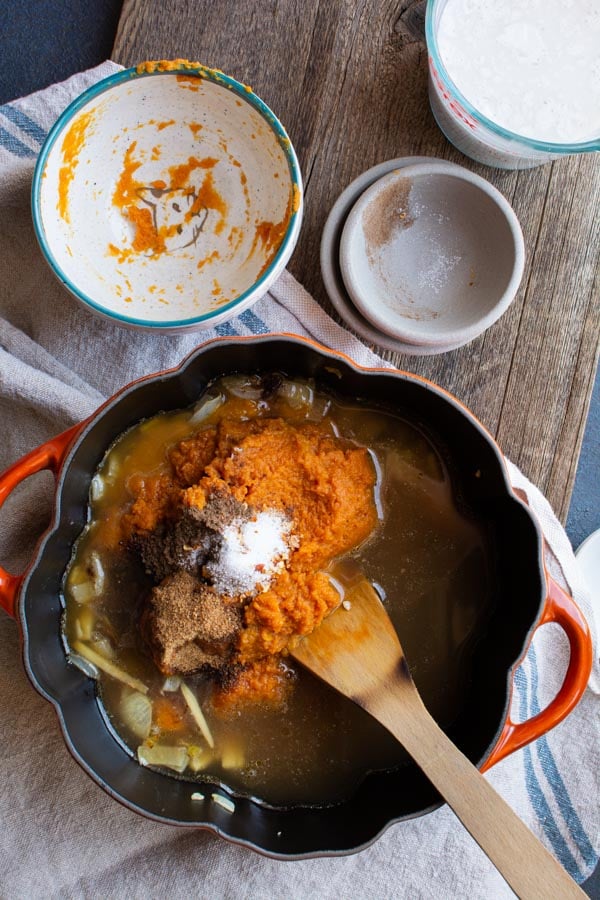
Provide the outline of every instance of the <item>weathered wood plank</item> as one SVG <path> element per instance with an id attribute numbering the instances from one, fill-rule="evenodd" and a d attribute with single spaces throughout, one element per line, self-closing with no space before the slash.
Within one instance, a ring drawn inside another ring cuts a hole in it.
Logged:
<path id="1" fill-rule="evenodd" d="M 247 0 L 238 3 L 177 0 L 125 0 L 113 55 L 117 61 L 130 66 L 144 59 L 186 57 L 219 67 L 252 86 L 284 121 L 297 150 L 306 182 L 306 209 L 303 233 L 289 268 L 331 314 L 319 271 L 319 241 L 327 213 L 340 192 L 360 172 L 380 161 L 405 155 L 429 155 L 450 159 L 478 172 L 495 184 L 512 202 L 523 227 L 528 255 L 521 292 L 506 315 L 479 340 L 450 354 L 422 359 L 383 353 L 399 366 L 437 381 L 465 401 L 497 437 L 506 453 L 545 491 L 561 517 L 566 517 L 597 359 L 600 331 L 600 221 L 597 213 L 600 197 L 600 157 L 575 157 L 522 173 L 494 171 L 467 160 L 446 142 L 434 122 L 427 102 L 427 58 L 422 36 L 424 0 Z"/>

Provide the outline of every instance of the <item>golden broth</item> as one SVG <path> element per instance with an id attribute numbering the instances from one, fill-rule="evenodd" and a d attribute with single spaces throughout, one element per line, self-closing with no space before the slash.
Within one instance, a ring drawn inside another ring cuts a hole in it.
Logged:
<path id="1" fill-rule="evenodd" d="M 182 777 L 225 782 L 231 789 L 278 805 L 333 802 L 347 796 L 366 771 L 391 768 L 406 762 L 405 754 L 395 740 L 365 713 L 290 661 L 286 661 L 295 684 L 283 710 L 251 705 L 225 718 L 211 710 L 212 682 L 201 674 L 184 678 L 201 703 L 215 746 L 210 749 L 181 693 L 155 666 L 140 639 L 138 623 L 141 603 L 150 583 L 137 562 L 118 544 L 118 524 L 133 500 L 126 483 L 132 475 L 168 472 L 167 451 L 178 442 L 226 417 L 280 416 L 295 422 L 311 419 L 325 420 L 336 433 L 370 449 L 378 476 L 376 501 L 382 518 L 375 532 L 349 556 L 378 588 L 401 637 L 416 683 L 428 708 L 443 726 L 454 720 L 468 673 L 465 651 L 480 622 L 488 588 L 487 556 L 482 528 L 459 508 L 445 463 L 428 438 L 415 427 L 395 415 L 313 392 L 307 382 L 295 382 L 300 395 L 276 393 L 269 399 L 257 398 L 255 389 L 236 397 L 236 382 L 224 378 L 210 387 L 209 393 L 222 401 L 202 405 L 201 422 L 195 407 L 145 420 L 120 437 L 107 453 L 92 482 L 89 522 L 78 541 L 65 580 L 65 630 L 70 649 L 88 648 L 146 686 L 154 720 L 172 715 L 177 726 L 163 743 L 188 749 L 192 767 L 186 768 Z M 123 719 L 123 703 L 133 690 L 102 670 L 97 673 L 100 698 L 117 735 L 134 754 L 141 741 Z M 345 577 L 344 560 L 334 563 L 330 571 L 343 590 Z"/>

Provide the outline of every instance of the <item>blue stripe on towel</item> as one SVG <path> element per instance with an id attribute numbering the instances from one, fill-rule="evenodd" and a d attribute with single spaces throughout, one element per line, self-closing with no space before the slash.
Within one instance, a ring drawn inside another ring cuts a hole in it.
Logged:
<path id="1" fill-rule="evenodd" d="M 218 336 L 238 336 L 239 332 L 229 323 L 223 323 L 215 327 L 215 331 Z"/>
<path id="2" fill-rule="evenodd" d="M 45 140 L 47 134 L 37 123 L 24 113 L 9 104 L 0 106 L 0 112 L 8 120 L 19 128 L 33 140 L 41 145 Z"/>
<path id="3" fill-rule="evenodd" d="M 239 320 L 244 324 L 244 326 L 250 330 L 252 334 L 264 334 L 268 333 L 270 329 L 265 324 L 262 319 L 257 316 L 252 310 L 246 310 L 239 316 Z"/>
<path id="4" fill-rule="evenodd" d="M 570 798 L 568 791 L 560 774 L 545 734 L 539 738 L 535 744 L 542 769 L 551 787 L 561 812 L 574 841 L 578 847 L 586 864 L 592 868 L 598 861 L 598 856 L 594 850 Z M 536 716 L 540 711 L 538 696 L 538 675 L 537 660 L 535 650 L 532 645 L 529 652 L 529 658 L 531 662 L 532 714 Z"/>
<path id="5" fill-rule="evenodd" d="M 531 804 L 558 860 L 572 877 L 581 879 L 578 865 L 557 825 L 537 778 L 533 765 L 531 745 L 524 747 L 524 765 L 527 790 Z M 528 684 L 523 665 L 521 665 L 515 674 L 515 685 L 519 699 L 519 711 L 522 722 L 526 720 L 531 714 L 528 708 Z"/>
<path id="6" fill-rule="evenodd" d="M 24 158 L 33 158 L 37 156 L 37 153 L 21 142 L 20 140 L 0 126 L 0 145 L 16 156 Z"/>

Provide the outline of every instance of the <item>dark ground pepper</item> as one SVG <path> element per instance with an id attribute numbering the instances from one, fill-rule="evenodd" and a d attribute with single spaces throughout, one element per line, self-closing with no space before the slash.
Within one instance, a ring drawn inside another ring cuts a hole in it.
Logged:
<path id="1" fill-rule="evenodd" d="M 202 510 L 191 507 L 182 510 L 177 519 L 162 521 L 154 531 L 134 534 L 129 543 L 129 548 L 140 560 L 146 572 L 157 585 L 165 578 L 181 570 L 194 574 L 201 570 L 224 527 L 234 521 L 242 522 L 250 519 L 253 513 L 247 505 L 239 502 L 230 494 L 220 491 L 212 494 Z"/>

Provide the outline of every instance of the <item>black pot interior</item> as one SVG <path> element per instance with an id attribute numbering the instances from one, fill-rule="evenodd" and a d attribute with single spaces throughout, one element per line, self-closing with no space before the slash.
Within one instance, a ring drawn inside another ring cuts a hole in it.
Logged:
<path id="1" fill-rule="evenodd" d="M 61 636 L 61 581 L 75 541 L 86 521 L 89 485 L 92 474 L 115 437 L 137 421 L 161 411 L 180 408 L 197 401 L 209 381 L 228 372 L 282 371 L 290 376 L 314 377 L 320 387 L 350 399 L 360 398 L 399 413 L 431 434 L 450 465 L 466 505 L 487 525 L 492 553 L 492 592 L 481 601 L 488 605 L 485 623 L 472 652 L 472 668 L 460 713 L 447 733 L 471 760 L 479 765 L 488 757 L 506 717 L 512 668 L 521 655 L 541 608 L 544 593 L 539 532 L 526 508 L 515 499 L 508 486 L 498 450 L 481 426 L 452 398 L 436 388 L 401 373 L 364 372 L 301 340 L 259 338 L 242 342 L 216 342 L 195 353 L 180 371 L 151 378 L 124 391 L 88 426 L 71 453 L 61 475 L 54 523 L 40 549 L 21 596 L 26 665 L 35 686 L 57 706 L 66 740 L 77 761 L 113 796 L 146 815 L 177 824 L 208 826 L 223 835 L 276 856 L 293 857 L 316 854 L 349 852 L 370 843 L 390 822 L 424 813 L 442 800 L 416 765 L 409 764 L 389 773 L 370 773 L 347 801 L 329 808 L 273 809 L 246 798 L 235 798 L 235 811 L 231 814 L 209 799 L 216 786 L 180 780 L 140 767 L 109 730 L 95 695 L 94 682 L 67 663 Z M 205 801 L 190 799 L 197 790 L 205 794 Z"/>

